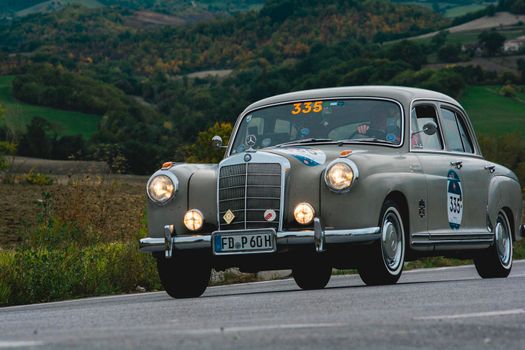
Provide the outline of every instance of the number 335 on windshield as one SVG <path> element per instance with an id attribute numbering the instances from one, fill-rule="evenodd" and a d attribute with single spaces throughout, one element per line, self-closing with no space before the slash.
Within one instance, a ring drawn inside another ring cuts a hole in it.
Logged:
<path id="1" fill-rule="evenodd" d="M 316 102 L 311 102 L 297 103 L 293 104 L 293 108 L 291 112 L 292 115 L 305 114 L 307 114 L 311 112 L 318 113 L 322 111 L 323 110 L 322 101 L 314 101 Z"/>

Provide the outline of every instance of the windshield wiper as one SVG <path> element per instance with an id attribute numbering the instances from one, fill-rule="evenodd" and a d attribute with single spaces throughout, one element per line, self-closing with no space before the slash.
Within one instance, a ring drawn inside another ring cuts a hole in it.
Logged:
<path id="1" fill-rule="evenodd" d="M 386 144 L 394 145 L 397 143 L 386 140 L 375 138 L 362 138 L 358 139 L 346 139 L 337 141 L 337 142 L 342 143 L 351 143 L 372 142 Z"/>
<path id="2" fill-rule="evenodd" d="M 275 147 L 282 147 L 287 145 L 296 144 L 310 143 L 317 142 L 335 142 L 334 140 L 327 138 L 307 138 L 305 139 L 301 139 L 287 142 L 276 145 Z"/>

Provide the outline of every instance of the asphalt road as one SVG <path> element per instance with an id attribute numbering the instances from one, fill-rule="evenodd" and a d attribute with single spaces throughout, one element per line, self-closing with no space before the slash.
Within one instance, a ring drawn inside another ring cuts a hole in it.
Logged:
<path id="1" fill-rule="evenodd" d="M 162 292 L 86 299 L 54 303 L 0 308 L 0 348 L 17 347 L 33 347 L 37 349 L 95 348 L 248 349 L 268 348 L 277 349 L 424 349 L 525 349 L 525 261 L 515 262 L 512 273 L 508 279 L 481 280 L 472 266 L 421 270 L 405 272 L 399 283 L 393 286 L 365 287 L 358 276 L 334 276 L 326 289 L 317 291 L 300 291 L 292 280 L 284 280 L 209 288 L 202 298 L 187 300 L 173 300 Z"/>

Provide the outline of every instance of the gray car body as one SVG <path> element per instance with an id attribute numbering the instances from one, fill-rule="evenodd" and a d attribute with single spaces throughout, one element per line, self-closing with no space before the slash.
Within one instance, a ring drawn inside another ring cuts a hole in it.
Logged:
<path id="1" fill-rule="evenodd" d="M 259 149 L 255 154 L 271 154 L 289 164 L 285 177 L 282 230 L 298 226 L 294 222 L 293 209 L 299 202 L 308 202 L 314 207 L 316 215 L 322 222 L 323 228 L 337 230 L 355 230 L 379 226 L 382 205 L 387 198 L 393 198 L 402 206 L 408 231 L 410 250 L 416 252 L 424 252 L 428 255 L 440 254 L 444 251 L 465 252 L 490 246 L 493 242 L 493 227 L 500 210 L 505 210 L 510 222 L 514 241 L 521 239 L 522 205 L 521 187 L 515 174 L 505 167 L 488 161 L 483 158 L 472 126 L 464 110 L 457 101 L 443 94 L 427 90 L 402 87 L 374 86 L 332 88 L 294 92 L 263 99 L 248 106 L 240 115 L 234 127 L 232 141 L 241 121 L 245 116 L 257 109 L 291 102 L 352 98 L 388 99 L 399 103 L 403 112 L 402 142 L 400 146 L 393 146 L 373 144 L 347 144 L 343 145 L 316 143 L 300 146 L 314 148 L 326 154 L 326 161 L 318 166 L 306 166 L 286 152 L 287 147 Z M 171 235 L 179 237 L 202 237 L 204 244 L 179 246 L 184 249 L 209 247 L 209 234 L 218 229 L 217 197 L 218 173 L 221 165 L 226 162 L 243 163 L 243 153 L 231 155 L 231 141 L 221 164 L 175 164 L 170 168 L 160 170 L 154 174 L 170 173 L 178 179 L 178 188 L 172 200 L 161 206 L 148 199 L 148 225 L 151 242 L 165 237 L 165 226 L 171 225 Z M 475 149 L 473 154 L 454 152 L 411 149 L 410 134 L 410 113 L 413 107 L 423 103 L 435 105 L 437 111 L 441 105 L 453 109 L 463 116 L 467 124 Z M 334 193 L 324 184 L 323 175 L 328 164 L 341 157 L 340 152 L 351 149 L 351 154 L 346 157 L 358 166 L 359 177 L 347 193 Z M 447 219 L 447 172 L 452 169 L 459 175 L 463 189 L 463 225 L 458 229 L 451 229 Z M 183 224 L 183 217 L 188 209 L 199 209 L 205 217 L 204 229 L 198 232 L 189 232 Z M 141 245 L 143 251 L 159 251 L 168 247 L 154 244 L 148 245 L 144 239 Z M 453 167 L 450 163 L 460 161 L 464 166 L 460 169 Z"/>

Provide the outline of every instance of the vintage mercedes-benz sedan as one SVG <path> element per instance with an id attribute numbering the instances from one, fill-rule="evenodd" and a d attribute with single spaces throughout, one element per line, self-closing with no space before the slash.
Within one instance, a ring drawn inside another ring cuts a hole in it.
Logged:
<path id="1" fill-rule="evenodd" d="M 479 275 L 484 278 L 506 277 L 511 271 L 513 242 L 523 237 L 521 188 L 515 173 L 483 158 L 471 124 L 464 110 L 457 101 L 441 93 L 405 87 L 366 86 L 322 89 L 283 94 L 259 101 L 247 107 L 237 120 L 223 159 L 219 164 L 195 164 L 167 163 L 149 179 L 147 184 L 149 237 L 140 240 L 140 250 L 154 253 L 161 281 L 169 295 L 176 298 L 201 296 L 208 285 L 212 268 L 219 270 L 236 267 L 245 272 L 290 268 L 297 285 L 305 290 L 323 288 L 329 281 L 333 268 L 356 268 L 366 285 L 393 284 L 399 279 L 406 261 L 429 256 L 445 256 L 473 259 Z M 211 141 L 218 147 L 223 147 L 221 138 L 217 136 Z"/>

